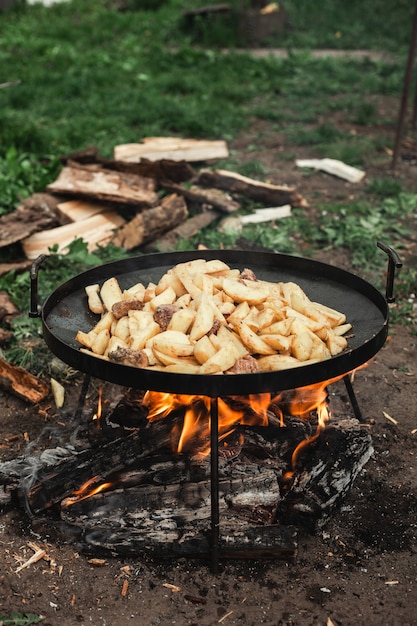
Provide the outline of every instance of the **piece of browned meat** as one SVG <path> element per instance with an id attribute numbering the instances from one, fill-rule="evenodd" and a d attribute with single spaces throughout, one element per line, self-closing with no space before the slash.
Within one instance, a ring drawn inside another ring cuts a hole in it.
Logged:
<path id="1" fill-rule="evenodd" d="M 246 355 L 241 357 L 235 362 L 234 366 L 226 371 L 229 373 L 238 374 L 255 373 L 261 371 L 261 370 L 256 359 L 250 355 Z"/>
<path id="2" fill-rule="evenodd" d="M 239 278 L 252 281 L 256 281 L 257 279 L 255 273 L 250 269 L 246 268 L 240 273 L 240 277 Z"/>
<path id="3" fill-rule="evenodd" d="M 114 303 L 112 307 L 112 312 L 116 319 L 119 319 L 127 315 L 129 310 L 143 310 L 143 303 L 138 300 L 133 299 L 129 300 L 124 301 L 124 300 Z"/>
<path id="4" fill-rule="evenodd" d="M 160 327 L 161 331 L 165 331 L 168 327 L 174 313 L 179 310 L 178 307 L 173 304 L 165 304 L 157 307 L 155 311 L 153 316 L 154 320 Z"/>
<path id="5" fill-rule="evenodd" d="M 124 348 L 120 346 L 108 354 L 110 360 L 120 364 L 144 368 L 149 365 L 149 360 L 147 354 L 142 350 L 133 350 L 128 348 Z"/>

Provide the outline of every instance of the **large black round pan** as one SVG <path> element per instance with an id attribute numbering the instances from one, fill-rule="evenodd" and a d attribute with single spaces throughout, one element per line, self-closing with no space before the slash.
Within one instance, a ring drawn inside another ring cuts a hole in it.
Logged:
<path id="1" fill-rule="evenodd" d="M 69 365 L 96 378 L 133 388 L 214 397 L 279 391 L 296 388 L 331 379 L 353 370 L 371 359 L 385 343 L 388 331 L 388 304 L 382 294 L 370 284 L 354 274 L 320 262 L 281 254 L 232 250 L 209 250 L 152 254 L 109 263 L 84 272 L 63 284 L 51 294 L 42 307 L 41 316 L 45 341 L 53 353 Z M 253 270 L 258 278 L 275 282 L 297 282 L 310 298 L 343 312 L 353 327 L 348 349 L 331 359 L 318 363 L 285 370 L 264 373 L 208 375 L 169 373 L 116 364 L 81 352 L 75 337 L 78 330 L 88 332 L 99 319 L 88 310 L 85 286 L 94 283 L 101 283 L 113 276 L 117 278 L 121 287 L 126 289 L 138 282 L 157 282 L 164 273 L 175 264 L 198 258 L 221 259 L 233 268 Z"/>

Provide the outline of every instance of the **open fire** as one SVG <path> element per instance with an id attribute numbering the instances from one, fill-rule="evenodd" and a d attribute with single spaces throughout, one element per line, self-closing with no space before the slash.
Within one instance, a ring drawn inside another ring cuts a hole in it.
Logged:
<path id="1" fill-rule="evenodd" d="M 69 492 L 69 484 L 57 485 L 68 470 L 68 463 L 37 479 L 26 496 L 31 509 L 42 515 L 58 511 L 59 520 L 81 533 L 83 546 L 89 550 L 122 553 L 151 552 L 165 556 L 213 554 L 213 497 L 218 538 L 215 549 L 217 562 L 219 546 L 230 556 L 259 557 L 263 556 L 288 557 L 296 553 L 295 529 L 300 526 L 312 528 L 325 522 L 347 493 L 360 470 L 372 454 L 372 446 L 368 431 L 355 419 L 329 422 L 331 413 L 328 401 L 328 386 L 338 382 L 342 376 L 327 381 L 275 394 L 253 394 L 216 399 L 217 410 L 216 421 L 217 430 L 216 463 L 213 467 L 212 433 L 213 399 L 204 396 L 130 390 L 110 413 L 105 411 L 109 403 L 100 391 L 94 421 L 102 426 L 96 433 L 117 427 L 117 435 L 103 446 L 91 449 L 87 464 L 80 473 L 70 461 L 80 483 Z"/>

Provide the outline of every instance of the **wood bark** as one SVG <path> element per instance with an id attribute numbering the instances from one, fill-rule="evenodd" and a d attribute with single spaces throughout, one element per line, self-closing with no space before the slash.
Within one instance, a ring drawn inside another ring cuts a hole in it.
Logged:
<path id="1" fill-rule="evenodd" d="M 123 247 L 129 250 L 142 245 L 157 238 L 164 233 L 184 222 L 188 215 L 187 205 L 182 197 L 175 194 L 171 194 L 162 200 L 160 205 L 138 214 L 128 223 L 118 230 L 112 241 L 115 245 Z"/>
<path id="2" fill-rule="evenodd" d="M 13 212 L 0 217 L 0 248 L 7 246 L 20 241 L 34 233 L 53 227 L 59 224 L 56 212 L 56 207 L 59 200 L 52 195 L 39 193 L 34 195 L 29 198 Z"/>
<path id="3" fill-rule="evenodd" d="M 208 226 L 221 216 L 216 210 L 208 210 L 193 216 L 175 228 L 169 231 L 164 235 L 156 239 L 147 245 L 145 249 L 146 252 L 167 252 L 175 249 L 177 243 L 182 239 L 186 240 L 197 235 L 200 231 Z"/>
<path id="4" fill-rule="evenodd" d="M 34 404 L 46 398 L 50 392 L 49 387 L 40 379 L 32 375 L 23 368 L 13 365 L 0 358 L 0 386 L 4 389 L 19 397 L 27 402 Z"/>
<path id="5" fill-rule="evenodd" d="M 275 185 L 258 181 L 227 170 L 217 170 L 213 171 L 205 169 L 200 171 L 197 181 L 202 186 L 219 188 L 238 195 L 242 195 L 253 200 L 265 203 L 268 206 L 290 204 L 293 206 L 307 206 L 306 200 L 297 192 L 295 188 L 284 185 Z"/>
<path id="6" fill-rule="evenodd" d="M 56 180 L 46 187 L 49 192 L 63 194 L 74 195 L 112 202 L 147 207 L 155 206 L 158 202 L 159 198 L 155 188 L 155 180 L 135 175 L 122 173 L 104 169 L 89 169 L 85 167 L 64 167 Z"/>

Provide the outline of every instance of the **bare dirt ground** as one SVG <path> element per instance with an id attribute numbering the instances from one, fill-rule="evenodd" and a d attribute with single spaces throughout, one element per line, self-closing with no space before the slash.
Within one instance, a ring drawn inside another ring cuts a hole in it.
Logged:
<path id="1" fill-rule="evenodd" d="M 0 517 L 0 616 L 7 616 L 13 611 L 44 616 L 43 624 L 69 626 L 78 624 L 115 625 L 128 623 L 154 625 L 205 626 L 217 624 L 327 626 L 379 625 L 391 626 L 416 624 L 417 581 L 417 417 L 416 413 L 417 339 L 410 326 L 392 326 L 386 343 L 369 366 L 355 373 L 354 387 L 365 421 L 364 428 L 370 429 L 375 452 L 357 479 L 346 500 L 325 528 L 312 534 L 299 532 L 297 557 L 292 560 L 222 562 L 218 576 L 212 573 L 208 563 L 183 559 L 165 562 L 142 558 L 107 558 L 98 564 L 72 544 L 42 531 L 39 535 L 23 512 L 4 504 Z M 324 174 L 304 175 L 290 162 L 277 167 L 276 154 L 283 149 L 280 136 L 269 133 L 266 125 L 250 129 L 230 147 L 241 154 L 262 135 L 262 150 L 248 153 L 248 159 L 257 158 L 273 172 L 272 182 L 294 184 L 313 206 L 331 198 L 360 197 L 365 184 L 352 185 Z M 47 426 L 70 420 L 69 409 L 55 410 L 50 400 L 33 408 L 3 391 L 0 395 L 0 457 L 3 461 L 24 453 L 28 441 L 34 441 Z M 330 388 L 330 407 L 335 417 L 353 416 L 344 385 L 337 383 Z M 400 161 L 396 174 L 403 182 L 404 188 L 415 191 L 417 167 L 412 161 Z M 385 154 L 365 168 L 369 177 L 382 177 L 389 172 L 389 157 Z M 405 268 L 416 259 L 417 224 L 413 221 L 404 260 Z M 350 270 L 349 256 L 329 251 L 318 255 L 321 260 Z M 35 552 L 29 542 L 34 542 L 45 549 L 46 557 L 21 570 L 15 570 Z M 80 382 L 79 378 L 68 385 L 67 393 L 74 408 Z M 379 128 L 361 129 L 361 133 L 382 132 Z M 298 158 L 315 156 L 299 149 Z M 398 102 L 390 101 L 384 106 L 398 106 Z"/>

